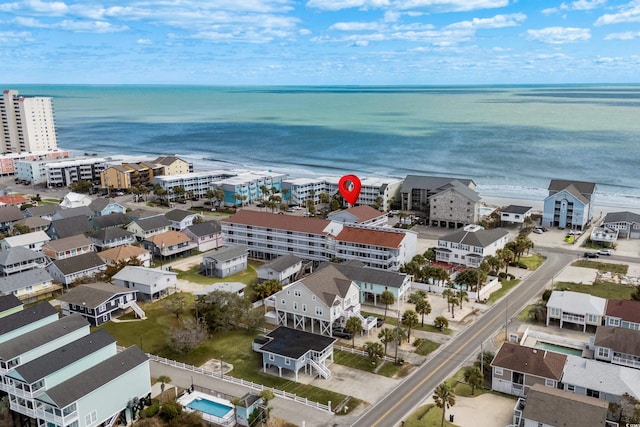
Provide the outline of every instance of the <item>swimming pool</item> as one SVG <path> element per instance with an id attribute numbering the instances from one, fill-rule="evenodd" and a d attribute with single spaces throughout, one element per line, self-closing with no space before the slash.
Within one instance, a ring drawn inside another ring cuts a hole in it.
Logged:
<path id="1" fill-rule="evenodd" d="M 578 356 L 582 356 L 582 350 L 580 349 L 549 343 L 541 341 L 537 341 L 534 346 L 536 348 L 551 351 L 558 353 L 562 353 L 564 354 Z"/>
<path id="2" fill-rule="evenodd" d="M 482 216 L 487 216 L 491 214 L 495 209 L 496 208 L 486 207 L 480 207 L 479 210 L 479 215 Z"/>
<path id="3" fill-rule="evenodd" d="M 205 398 L 196 398 L 187 404 L 187 408 L 198 411 L 220 418 L 224 418 L 228 415 L 230 411 L 233 411 L 233 407 L 217 402 L 212 401 Z"/>

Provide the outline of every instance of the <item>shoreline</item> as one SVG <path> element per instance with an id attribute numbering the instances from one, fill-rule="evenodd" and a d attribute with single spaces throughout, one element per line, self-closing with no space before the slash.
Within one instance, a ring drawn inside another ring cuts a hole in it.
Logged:
<path id="1" fill-rule="evenodd" d="M 481 199 L 481 203 L 487 206 L 496 208 L 501 207 L 505 207 L 511 205 L 526 206 L 530 206 L 533 208 L 534 212 L 542 214 L 544 207 L 544 200 L 540 200 L 528 198 L 518 198 L 506 196 L 484 195 L 480 194 Z M 640 207 L 600 204 L 593 202 L 592 207 L 592 215 L 595 220 L 595 218 L 604 217 L 607 213 L 626 211 L 640 214 Z"/>

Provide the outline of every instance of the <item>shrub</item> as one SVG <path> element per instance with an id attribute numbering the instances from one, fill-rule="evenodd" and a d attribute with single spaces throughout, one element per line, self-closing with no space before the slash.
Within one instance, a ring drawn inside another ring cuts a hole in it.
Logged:
<path id="1" fill-rule="evenodd" d="M 414 347 L 418 347 L 423 341 L 423 339 L 419 338 L 418 338 L 414 340 L 413 345 Z"/>
<path id="2" fill-rule="evenodd" d="M 158 402 L 154 401 L 151 405 L 143 410 L 142 415 L 146 418 L 151 418 L 158 414 L 160 410 L 160 406 Z"/>
<path id="3" fill-rule="evenodd" d="M 165 421 L 169 421 L 175 418 L 181 414 L 183 409 L 179 403 L 174 401 L 169 402 L 165 403 L 161 406 L 159 413 L 160 417 L 164 419 Z"/>

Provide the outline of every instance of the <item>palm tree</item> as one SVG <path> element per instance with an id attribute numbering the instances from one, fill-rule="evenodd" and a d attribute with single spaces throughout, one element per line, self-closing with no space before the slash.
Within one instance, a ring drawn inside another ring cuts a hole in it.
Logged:
<path id="1" fill-rule="evenodd" d="M 393 293 L 387 289 L 385 289 L 380 295 L 380 302 L 385 305 L 385 311 L 384 318 L 386 321 L 388 306 L 394 304 L 395 302 L 395 297 Z"/>
<path id="2" fill-rule="evenodd" d="M 505 267 L 505 274 L 509 273 L 508 272 L 509 263 L 513 261 L 515 256 L 513 252 L 506 248 L 502 248 L 504 249 L 499 249 L 496 254 L 503 262 Z"/>
<path id="3" fill-rule="evenodd" d="M 459 300 L 455 293 L 451 293 L 453 294 L 449 297 L 448 298 L 448 302 L 451 306 L 451 310 L 452 318 L 453 320 L 455 317 L 455 307 L 459 302 Z"/>
<path id="4" fill-rule="evenodd" d="M 424 319 L 425 315 L 429 315 L 431 313 L 432 309 L 432 308 L 428 299 L 424 298 L 416 303 L 415 306 L 415 311 L 419 314 L 421 315 L 421 325 L 424 326 Z"/>
<path id="5" fill-rule="evenodd" d="M 170 377 L 165 375 L 162 375 L 158 377 L 157 381 L 160 382 L 161 392 L 161 404 L 163 400 L 163 394 L 165 390 L 165 387 L 167 383 L 171 382 L 171 378 Z"/>
<path id="6" fill-rule="evenodd" d="M 355 338 L 356 334 L 362 330 L 362 320 L 358 317 L 352 316 L 348 318 L 344 328 L 346 331 L 352 334 L 352 347 L 355 347 Z"/>
<path id="7" fill-rule="evenodd" d="M 493 255 L 488 255 L 485 259 L 483 263 L 485 263 L 490 267 L 490 271 L 493 271 L 498 272 L 504 265 L 504 261 L 503 263 L 502 259 L 497 256 Z"/>
<path id="8" fill-rule="evenodd" d="M 439 316 L 434 319 L 434 327 L 439 328 L 437 329 L 443 330 L 449 326 L 449 323 L 445 316 Z"/>
<path id="9" fill-rule="evenodd" d="M 149 188 L 148 187 L 144 185 L 140 185 L 138 188 L 138 191 L 143 198 L 145 202 L 147 200 L 146 196 L 149 192 Z"/>
<path id="10" fill-rule="evenodd" d="M 290 191 L 291 190 L 284 188 L 286 189 L 282 189 L 282 193 L 284 198 L 284 200 L 289 201 Z"/>
<path id="11" fill-rule="evenodd" d="M 447 311 L 451 311 L 450 310 L 449 306 L 451 297 L 454 295 L 454 289 L 452 288 L 446 288 L 442 293 L 443 298 L 447 300 Z"/>
<path id="12" fill-rule="evenodd" d="M 210 189 L 206 191 L 205 196 L 208 200 L 209 198 L 209 204 L 212 205 L 212 201 L 215 196 L 214 190 Z"/>
<path id="13" fill-rule="evenodd" d="M 476 387 L 482 387 L 484 379 L 483 373 L 481 371 L 479 367 L 471 366 L 465 368 L 464 375 L 464 381 L 468 383 L 471 387 L 471 395 L 474 395 Z"/>
<path id="14" fill-rule="evenodd" d="M 460 308 L 462 309 L 462 304 L 464 301 L 469 302 L 469 299 L 468 294 L 465 290 L 461 289 L 457 291 L 457 295 L 456 296 L 458 300 Z"/>
<path id="15" fill-rule="evenodd" d="M 547 305 L 545 301 L 541 300 L 536 303 L 530 308 L 528 313 L 529 317 L 533 317 L 536 322 L 541 321 L 546 319 L 547 315 Z"/>
<path id="16" fill-rule="evenodd" d="M 172 188 L 172 190 L 178 200 L 184 199 L 186 192 L 185 188 L 182 186 L 176 186 Z"/>
<path id="17" fill-rule="evenodd" d="M 408 302 L 415 304 L 416 304 L 421 300 L 427 299 L 427 295 L 425 291 L 421 290 L 417 290 L 410 295 L 408 299 Z"/>
<path id="18" fill-rule="evenodd" d="M 387 351 L 387 347 L 388 343 L 394 342 L 394 341 L 396 337 L 396 333 L 393 329 L 389 328 L 384 328 L 379 332 L 378 337 L 380 340 L 384 345 L 384 352 L 386 355 Z"/>
<path id="19" fill-rule="evenodd" d="M 217 207 L 219 208 L 224 200 L 225 196 L 225 193 L 223 188 L 221 187 L 217 187 L 213 190 L 214 194 L 214 198 L 215 198 L 217 203 Z"/>
<path id="20" fill-rule="evenodd" d="M 261 200 L 264 201 L 269 193 L 269 188 L 265 185 L 264 184 L 260 186 L 260 190 L 262 194 Z"/>
<path id="21" fill-rule="evenodd" d="M 364 351 L 368 354 L 369 358 L 376 367 L 379 360 L 383 358 L 384 355 L 382 343 L 377 342 L 367 341 L 363 347 Z"/>
<path id="22" fill-rule="evenodd" d="M 404 312 L 401 321 L 404 326 L 406 326 L 408 331 L 407 336 L 408 342 L 410 342 L 410 337 L 411 329 L 418 325 L 419 322 L 418 315 L 414 310 L 408 310 Z"/>
<path id="23" fill-rule="evenodd" d="M 455 405 L 455 395 L 450 387 L 446 383 L 442 383 L 437 386 L 433 393 L 433 398 L 437 407 L 442 409 L 441 427 L 444 427 L 445 417 L 447 409 Z"/>

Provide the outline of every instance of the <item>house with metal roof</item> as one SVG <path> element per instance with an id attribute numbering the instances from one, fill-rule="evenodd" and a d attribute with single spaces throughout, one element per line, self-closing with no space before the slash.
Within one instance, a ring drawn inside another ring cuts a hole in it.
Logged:
<path id="1" fill-rule="evenodd" d="M 301 272 L 303 264 L 303 260 L 292 254 L 284 255 L 267 262 L 256 269 L 259 283 L 268 280 L 276 280 L 282 284 L 280 285 L 286 285 L 297 279 Z"/>
<path id="2" fill-rule="evenodd" d="M 104 260 L 107 265 L 114 265 L 118 263 L 126 263 L 133 260 L 134 258 L 138 260 L 143 267 L 149 267 L 151 264 L 152 256 L 150 252 L 142 247 L 129 245 L 122 245 L 98 252 L 98 256 Z"/>
<path id="3" fill-rule="evenodd" d="M 496 354 L 491 364 L 492 370 L 492 390 L 516 396 L 525 396 L 531 387 L 538 383 L 551 388 L 557 388 L 560 382 L 568 355 L 520 345 L 509 342 L 504 342 Z"/>
<path id="4" fill-rule="evenodd" d="M 607 300 L 604 324 L 607 326 L 618 327 L 636 330 L 640 330 L 640 301 L 630 300 L 609 299 Z"/>
<path id="5" fill-rule="evenodd" d="M 85 278 L 91 278 L 106 269 L 106 263 L 94 252 L 91 252 L 59 260 L 55 260 L 46 267 L 49 272 L 54 279 L 66 285 L 72 284 L 75 280 Z"/>
<path id="6" fill-rule="evenodd" d="M 29 270 L 35 268 L 44 268 L 47 264 L 47 260 L 43 253 L 34 251 L 21 246 L 17 246 L 0 251 L 0 275 L 6 276 Z"/>
<path id="7" fill-rule="evenodd" d="M 197 251 L 204 252 L 221 247 L 223 244 L 223 237 L 220 224 L 216 221 L 207 221 L 195 224 L 194 224 L 181 231 L 189 237 L 191 241 L 197 244 Z"/>
<path id="8" fill-rule="evenodd" d="M 142 300 L 153 300 L 161 298 L 175 291 L 177 284 L 177 273 L 161 269 L 155 269 L 136 266 L 126 266 L 112 277 L 112 281 L 114 285 L 127 289 L 136 290 L 138 293 L 138 297 Z"/>
<path id="9" fill-rule="evenodd" d="M 48 302 L 41 302 L 41 303 L 31 306 L 2 317 L 2 322 L 0 322 L 0 343 L 10 340 L 30 331 L 58 320 L 59 314 L 57 310 Z"/>
<path id="10" fill-rule="evenodd" d="M 266 335 L 265 343 L 254 347 L 256 351 L 262 354 L 263 366 L 263 372 L 268 373 L 269 368 L 275 368 L 279 377 L 283 377 L 283 370 L 292 371 L 296 382 L 298 381 L 299 372 L 303 370 L 327 379 L 331 377 L 331 373 L 326 364 L 327 359 L 333 361 L 333 346 L 338 339 L 304 331 L 281 326 L 275 329 Z"/>
<path id="11" fill-rule="evenodd" d="M 58 260 L 85 254 L 91 252 L 95 252 L 95 247 L 92 241 L 83 234 L 79 234 L 49 241 L 43 245 L 43 253 L 53 260 Z"/>
<path id="12" fill-rule="evenodd" d="M 367 225 L 373 227 L 382 227 L 386 225 L 388 221 L 388 217 L 386 213 L 380 211 L 368 205 L 361 205 L 346 209 L 332 212 L 327 215 L 327 219 L 341 223 Z"/>
<path id="13" fill-rule="evenodd" d="M 190 226 L 193 225 L 194 221 L 199 217 L 199 215 L 189 211 L 178 209 L 174 209 L 163 214 L 171 223 L 170 227 L 172 230 L 181 231 Z"/>
<path id="14" fill-rule="evenodd" d="M 509 234 L 507 230 L 499 228 L 487 230 L 479 226 L 468 226 L 463 229 L 439 238 L 437 247 L 435 249 L 436 261 L 451 264 L 461 265 L 472 268 L 477 268 L 485 257 L 496 254 L 498 250 L 504 248 L 508 240 Z"/>
<path id="15" fill-rule="evenodd" d="M 618 237 L 628 239 L 640 239 L 640 214 L 626 211 L 619 212 L 613 212 L 607 213 L 602 222 L 602 226 L 618 232 Z"/>
<path id="16" fill-rule="evenodd" d="M 15 236 L 10 236 L 6 237 L 0 241 L 0 248 L 3 250 L 19 246 L 38 252 L 42 252 L 42 246 L 47 242 L 51 240 L 49 236 L 43 231 L 37 231 L 24 234 L 20 234 Z"/>
<path id="17" fill-rule="evenodd" d="M 599 326 L 594 337 L 591 337 L 591 346 L 594 350 L 594 359 L 632 368 L 640 369 L 640 331 L 636 330 L 609 326 Z"/>
<path id="18" fill-rule="evenodd" d="M 62 286 L 56 283 L 53 283 L 53 279 L 46 269 L 42 268 L 35 268 L 7 276 L 0 277 L 0 293 L 9 294 L 14 295 L 25 303 L 31 303 L 50 296 L 56 291 L 62 290 Z"/>
<path id="19" fill-rule="evenodd" d="M 205 253 L 202 258 L 201 267 L 201 272 L 208 277 L 226 277 L 246 270 L 248 265 L 248 248 L 243 245 L 235 245 L 231 246 L 225 246 Z"/>
<path id="20" fill-rule="evenodd" d="M 135 234 L 123 228 L 107 228 L 94 231 L 87 234 L 88 238 L 92 241 L 97 250 L 104 250 L 121 246 L 135 244 L 137 240 Z"/>
<path id="21" fill-rule="evenodd" d="M 137 304 L 137 290 L 133 289 L 129 289 L 107 283 L 97 282 L 98 283 L 84 284 L 76 286 L 56 299 L 61 302 L 61 310 L 64 315 L 68 316 L 78 314 L 84 317 L 90 322 L 92 326 L 98 326 L 107 322 L 130 309 L 140 318 L 147 318 L 144 312 Z"/>
<path id="22" fill-rule="evenodd" d="M 64 197 L 60 205 L 64 208 L 73 208 L 83 206 L 87 206 L 93 201 L 88 195 L 74 192 L 68 192 Z"/>
<path id="23" fill-rule="evenodd" d="M 592 197 L 596 189 L 596 184 L 591 182 L 560 180 L 555 179 L 551 180 L 548 188 L 549 194 L 544 201 L 544 206 L 542 224 L 549 227 L 556 227 L 583 230 L 592 218 Z"/>
<path id="24" fill-rule="evenodd" d="M 533 212 L 533 208 L 529 206 L 510 205 L 500 210 L 500 219 L 502 223 L 517 224 L 524 224 L 526 219 L 531 217 Z"/>
<path id="25" fill-rule="evenodd" d="M 559 321 L 559 325 L 562 329 L 565 323 L 569 323 L 581 326 L 586 333 L 587 326 L 597 327 L 602 324 L 604 318 L 607 300 L 602 298 L 583 293 L 570 291 L 553 291 L 547 303 L 547 315 L 546 324 L 548 327 L 551 321 Z"/>
<path id="26" fill-rule="evenodd" d="M 155 235 L 167 232 L 171 226 L 171 222 L 162 215 L 135 220 L 128 224 L 126 228 L 129 231 L 135 234 L 139 240 L 145 240 Z"/>

